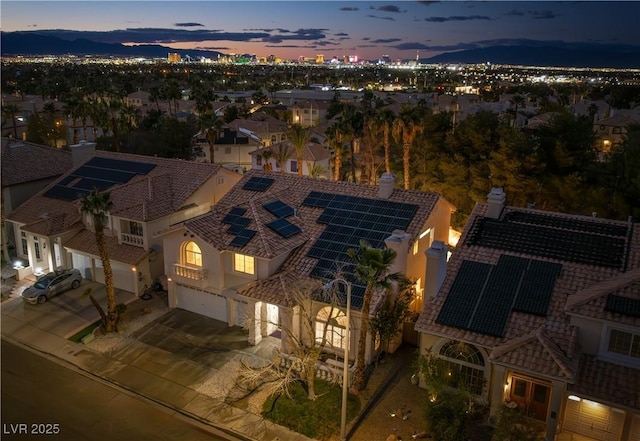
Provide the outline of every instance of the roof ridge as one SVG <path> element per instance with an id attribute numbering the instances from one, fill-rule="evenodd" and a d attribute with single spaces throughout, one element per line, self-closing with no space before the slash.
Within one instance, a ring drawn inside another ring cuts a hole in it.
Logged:
<path id="1" fill-rule="evenodd" d="M 554 340 L 544 332 L 544 328 L 540 327 L 536 332 L 536 338 L 542 345 L 555 362 L 560 368 L 567 378 L 573 378 L 575 373 L 569 365 L 569 360 Z"/>
<path id="2" fill-rule="evenodd" d="M 510 340 L 506 342 L 501 345 L 495 347 L 492 351 L 489 357 L 490 360 L 494 360 L 511 351 L 523 346 L 528 343 L 536 339 L 538 330 L 534 330 L 526 334 Z"/>
<path id="3" fill-rule="evenodd" d="M 640 281 L 640 268 L 637 268 L 604 280 L 599 282 L 584 289 L 572 296 L 568 297 L 564 310 L 567 312 L 592 300 L 623 288 L 632 283 Z"/>
<path id="4" fill-rule="evenodd" d="M 251 210 L 253 219 L 256 223 L 256 229 L 267 255 L 272 256 L 273 254 L 271 249 L 268 244 L 268 242 L 264 236 L 265 235 L 263 227 L 259 221 L 259 216 L 255 204 L 255 199 L 251 198 L 248 202 L 249 207 Z"/>

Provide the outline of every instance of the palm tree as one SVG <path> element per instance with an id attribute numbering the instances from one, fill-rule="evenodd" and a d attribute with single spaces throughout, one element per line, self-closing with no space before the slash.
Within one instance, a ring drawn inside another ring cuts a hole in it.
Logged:
<path id="1" fill-rule="evenodd" d="M 338 123 L 335 123 L 327 129 L 325 133 L 327 135 L 326 142 L 333 151 L 334 161 L 333 180 L 336 181 L 340 180 L 340 171 L 342 163 L 342 159 L 344 144 L 343 136 L 342 131 Z"/>
<path id="2" fill-rule="evenodd" d="M 2 112 L 6 118 L 11 120 L 12 124 L 13 134 L 14 139 L 17 139 L 17 134 L 16 117 L 19 112 L 19 107 L 15 104 L 6 104 L 2 106 Z"/>
<path id="3" fill-rule="evenodd" d="M 514 107 L 513 112 L 514 118 L 512 124 L 514 127 L 517 120 L 517 116 L 518 108 L 524 104 L 525 104 L 526 100 L 523 96 L 517 94 L 515 95 L 514 95 L 510 101 L 510 104 Z"/>
<path id="4" fill-rule="evenodd" d="M 199 115 L 198 124 L 200 129 L 205 135 L 205 137 L 209 145 L 210 159 L 210 163 L 215 163 L 214 151 L 215 149 L 215 144 L 223 125 L 223 121 L 212 111 L 208 111 Z"/>
<path id="5" fill-rule="evenodd" d="M 382 128 L 383 134 L 383 139 L 385 170 L 387 173 L 391 173 L 390 146 L 390 139 L 394 116 L 393 112 L 389 109 L 383 109 L 376 115 L 376 119 L 378 123 Z"/>
<path id="6" fill-rule="evenodd" d="M 263 171 L 272 171 L 273 167 L 270 161 L 270 159 L 273 155 L 273 151 L 269 147 L 265 147 L 260 154 L 262 156 L 263 160 L 263 165 L 262 167 Z"/>
<path id="7" fill-rule="evenodd" d="M 285 164 L 291 153 L 291 145 L 290 141 L 284 141 L 271 146 L 272 151 L 274 151 L 274 155 L 279 166 L 281 174 L 285 174 Z"/>
<path id="8" fill-rule="evenodd" d="M 418 134 L 422 132 L 422 127 L 419 123 L 416 113 L 413 108 L 408 107 L 404 107 L 401 111 L 399 116 L 394 120 L 392 130 L 393 136 L 397 142 L 402 144 L 403 148 L 403 163 L 404 185 L 404 189 L 410 189 L 410 152 L 413 143 Z"/>
<path id="9" fill-rule="evenodd" d="M 289 129 L 288 138 L 292 143 L 295 150 L 298 166 L 298 175 L 302 177 L 303 152 L 306 145 L 309 139 L 309 129 L 299 124 L 292 124 Z"/>
<path id="10" fill-rule="evenodd" d="M 117 308 L 111 264 L 105 241 L 104 229 L 108 218 L 108 213 L 113 207 L 113 203 L 108 192 L 100 193 L 95 189 L 91 193 L 84 195 L 80 201 L 80 212 L 88 217 L 94 228 L 96 242 L 104 271 L 105 282 L 107 297 L 107 314 L 106 321 L 102 324 L 105 332 L 117 332 L 118 312 Z"/>
<path id="11" fill-rule="evenodd" d="M 397 255 L 396 251 L 389 248 L 378 249 L 371 247 L 366 241 L 361 240 L 359 249 L 347 249 L 347 254 L 356 263 L 355 272 L 357 280 L 365 285 L 365 290 L 361 312 L 362 318 L 359 333 L 357 350 L 356 369 L 354 375 L 354 388 L 361 390 L 364 385 L 365 377 L 365 353 L 370 320 L 370 312 L 373 293 L 378 290 L 390 288 L 392 282 L 401 280 L 403 276 L 399 273 L 390 273 L 389 271 Z"/>

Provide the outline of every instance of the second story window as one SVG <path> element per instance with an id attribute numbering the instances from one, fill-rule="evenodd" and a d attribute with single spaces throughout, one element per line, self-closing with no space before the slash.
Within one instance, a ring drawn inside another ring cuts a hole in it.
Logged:
<path id="1" fill-rule="evenodd" d="M 202 253 L 200 248 L 195 242 L 191 241 L 184 245 L 183 252 L 182 260 L 185 265 L 195 266 L 202 267 Z"/>
<path id="2" fill-rule="evenodd" d="M 234 258 L 234 270 L 238 272 L 249 274 L 255 274 L 254 261 L 254 257 L 235 253 Z"/>
<path id="3" fill-rule="evenodd" d="M 611 329 L 609 336 L 608 347 L 609 352 L 636 359 L 640 359 L 640 335 L 616 329 Z"/>
<path id="4" fill-rule="evenodd" d="M 291 172 L 296 173 L 298 172 L 298 165 L 297 161 L 293 161 L 293 159 L 290 163 Z"/>
<path id="5" fill-rule="evenodd" d="M 142 224 L 134 221 L 130 221 L 129 224 L 129 230 L 130 234 L 138 236 L 143 236 L 143 228 Z"/>

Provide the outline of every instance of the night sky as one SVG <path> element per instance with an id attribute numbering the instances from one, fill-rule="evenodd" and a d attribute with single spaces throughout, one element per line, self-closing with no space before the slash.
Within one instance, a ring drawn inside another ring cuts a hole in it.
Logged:
<path id="1" fill-rule="evenodd" d="M 443 52 L 519 42 L 528 40 L 552 42 L 574 46 L 578 44 L 629 45 L 640 46 L 640 2 L 586 1 L 582 2 L 476 1 L 422 1 L 406 2 L 376 1 L 180 1 L 2 1 L 0 11 L 3 31 L 44 31 L 62 38 L 87 38 L 95 41 L 129 44 L 155 43 L 178 49 L 195 48 L 230 53 L 248 53 L 260 56 L 274 55 L 286 60 L 323 54 L 325 59 L 353 55 L 370 60 L 389 55 L 392 59 L 425 58 Z"/>

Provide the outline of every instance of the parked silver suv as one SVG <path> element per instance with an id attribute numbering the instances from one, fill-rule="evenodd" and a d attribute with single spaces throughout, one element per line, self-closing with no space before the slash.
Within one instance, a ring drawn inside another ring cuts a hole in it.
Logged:
<path id="1" fill-rule="evenodd" d="M 41 304 L 46 302 L 50 298 L 70 289 L 74 289 L 79 287 L 82 281 L 82 277 L 78 269 L 61 269 L 49 273 L 37 279 L 34 285 L 25 289 L 22 293 L 23 300 L 32 304 L 36 303 Z"/>

